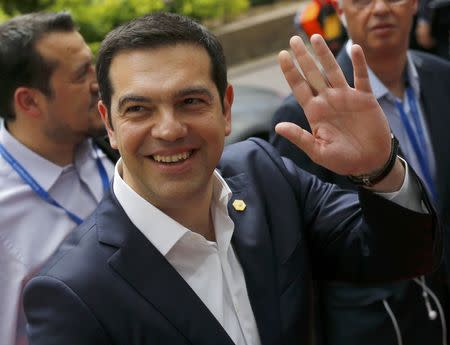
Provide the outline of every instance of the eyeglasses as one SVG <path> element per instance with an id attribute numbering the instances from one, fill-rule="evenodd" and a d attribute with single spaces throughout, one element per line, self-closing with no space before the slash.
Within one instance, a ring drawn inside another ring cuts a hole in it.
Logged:
<path id="1" fill-rule="evenodd" d="M 352 5 L 361 9 L 368 7 L 373 5 L 377 0 L 351 0 Z M 402 5 L 408 2 L 410 0 L 383 0 L 387 5 L 391 6 Z"/>

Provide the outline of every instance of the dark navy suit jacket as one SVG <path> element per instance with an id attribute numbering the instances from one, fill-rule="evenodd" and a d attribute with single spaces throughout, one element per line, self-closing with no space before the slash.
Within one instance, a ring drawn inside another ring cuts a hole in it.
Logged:
<path id="1" fill-rule="evenodd" d="M 403 283 L 360 287 L 339 283 L 321 284 L 320 297 L 322 313 L 321 320 L 325 322 L 322 331 L 328 345 L 360 345 L 397 344 L 395 330 L 389 317 L 380 301 L 387 298 L 391 302 L 402 332 L 404 344 L 442 344 L 441 325 L 439 320 L 429 323 L 421 291 L 416 283 Z M 450 63 L 426 53 L 411 51 L 411 56 L 418 73 L 421 89 L 421 99 L 435 155 L 437 175 L 436 180 L 439 197 L 436 206 L 443 225 L 447 244 L 450 231 L 450 138 L 448 131 L 450 124 Z M 325 181 L 337 184 L 344 188 L 355 189 L 355 187 L 346 177 L 338 175 L 314 163 L 301 151 L 287 140 L 272 132 L 270 140 L 283 156 L 289 157 L 300 167 L 316 175 Z M 310 127 L 302 109 L 291 94 L 274 114 L 273 125 L 285 121 L 293 122 L 310 131 Z M 337 60 L 350 86 L 354 85 L 352 63 L 344 48 L 338 55 Z M 450 255 L 446 254 L 444 259 L 449 261 Z M 442 270 L 447 270 L 447 279 L 449 264 Z M 446 318 L 450 317 L 447 309 Z M 420 323 L 421 318 L 426 322 Z M 399 308 L 395 308 L 397 302 Z"/>
<path id="2" fill-rule="evenodd" d="M 226 147 L 218 169 L 233 192 L 230 204 L 236 199 L 243 199 L 248 207 L 241 213 L 229 206 L 229 213 L 235 225 L 232 243 L 243 269 L 250 301 L 263 345 L 309 344 L 311 336 L 311 284 L 313 278 L 372 282 L 410 277 L 430 270 L 439 255 L 438 237 L 433 216 L 411 212 L 363 189 L 359 194 L 345 192 L 299 169 L 290 160 L 283 160 L 272 146 L 257 138 Z M 159 252 L 131 222 L 111 192 L 88 220 L 74 231 L 42 272 L 27 285 L 23 296 L 31 345 L 76 344 L 161 344 L 232 345 L 228 335 L 189 286 Z M 382 216 L 373 210 L 382 210 Z"/>

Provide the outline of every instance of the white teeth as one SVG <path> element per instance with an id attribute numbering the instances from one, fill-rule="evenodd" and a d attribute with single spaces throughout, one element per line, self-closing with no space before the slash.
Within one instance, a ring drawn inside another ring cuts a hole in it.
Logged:
<path id="1" fill-rule="evenodd" d="M 152 156 L 155 161 L 158 162 L 171 163 L 175 163 L 180 161 L 185 160 L 190 157 L 191 153 L 192 152 L 184 152 L 179 154 L 167 156 L 158 155 L 154 155 Z"/>

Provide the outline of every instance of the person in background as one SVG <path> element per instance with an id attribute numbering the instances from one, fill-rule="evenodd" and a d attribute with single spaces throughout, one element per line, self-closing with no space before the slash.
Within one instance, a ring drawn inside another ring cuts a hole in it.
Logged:
<path id="1" fill-rule="evenodd" d="M 318 137 L 312 137 L 293 124 L 278 125 L 277 131 L 291 140 L 322 164 L 339 173 L 353 175 L 355 183 L 369 182 L 358 195 L 324 183 L 285 160 L 264 140 L 255 138 L 224 147 L 224 138 L 230 133 L 233 89 L 227 82 L 226 67 L 222 47 L 213 34 L 190 18 L 170 13 L 153 13 L 124 24 L 109 33 L 102 43 L 97 60 L 97 69 L 101 99 L 99 106 L 112 146 L 120 151 L 121 157 L 116 166 L 111 193 L 105 197 L 92 216 L 73 232 L 42 271 L 28 283 L 23 295 L 31 345 L 76 344 L 226 344 L 230 345 L 289 344 L 308 344 L 311 336 L 311 277 L 365 282 L 393 280 L 428 271 L 439 261 L 440 233 L 417 178 L 396 155 L 397 144 L 391 135 L 386 119 L 370 90 L 364 57 L 359 46 L 352 47 L 356 88 L 349 87 L 323 39 L 319 35 L 312 36 L 312 46 L 325 67 L 324 78 L 299 36 L 293 37 L 290 44 L 306 79 L 299 73 L 287 50 L 280 53 L 280 65 L 299 102 L 304 106 Z"/>
<path id="2" fill-rule="evenodd" d="M 450 60 L 450 0 L 419 0 L 420 4 L 417 18 L 417 22 L 415 32 L 417 43 L 423 48 L 431 51 L 441 57 Z"/>
<path id="3" fill-rule="evenodd" d="M 342 20 L 346 25 L 350 40 L 336 58 L 348 82 L 353 86 L 354 80 L 350 51 L 352 43 L 360 44 L 365 54 L 369 69 L 369 80 L 375 96 L 386 114 L 393 134 L 398 138 L 402 155 L 425 181 L 426 188 L 439 214 L 447 236 L 450 232 L 450 160 L 448 153 L 450 138 L 447 129 L 450 124 L 448 113 L 450 106 L 450 64 L 446 61 L 425 53 L 408 50 L 408 39 L 412 20 L 418 6 L 417 0 L 340 0 L 338 10 Z M 448 304 L 448 264 L 433 274 L 391 284 L 364 286 L 332 282 L 317 281 L 320 293 L 318 297 L 323 343 L 329 345 L 351 345 L 446 344 L 448 331 L 447 323 L 450 318 Z M 302 168 L 315 174 L 325 181 L 335 183 L 347 189 L 356 189 L 350 180 L 316 164 L 284 138 L 274 132 L 269 139 L 281 154 L 291 159 Z M 289 96 L 274 114 L 273 124 L 290 120 L 311 131 L 310 126 L 302 108 L 298 105 L 293 96 Z"/>
<path id="4" fill-rule="evenodd" d="M 42 266 L 69 233 L 92 212 L 108 188 L 113 168 L 112 162 L 95 146 L 91 137 L 100 137 L 106 133 L 97 108 L 98 90 L 91 52 L 68 13 L 32 13 L 16 17 L 0 25 L 0 117 L 0 210 L 0 344 L 5 345 L 23 345 L 27 343 L 22 302 L 22 290 L 26 283 Z"/>

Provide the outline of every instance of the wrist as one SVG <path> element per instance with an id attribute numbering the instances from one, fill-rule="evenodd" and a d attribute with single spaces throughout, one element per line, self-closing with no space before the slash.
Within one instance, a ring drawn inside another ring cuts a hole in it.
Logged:
<path id="1" fill-rule="evenodd" d="M 399 144 L 397 139 L 391 134 L 391 149 L 389 157 L 387 161 L 382 168 L 378 170 L 373 173 L 365 175 L 361 175 L 355 176 L 349 174 L 348 179 L 353 183 L 360 186 L 371 187 L 383 180 L 392 170 L 394 168 L 397 157 L 398 149 Z"/>

